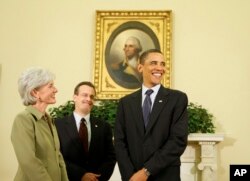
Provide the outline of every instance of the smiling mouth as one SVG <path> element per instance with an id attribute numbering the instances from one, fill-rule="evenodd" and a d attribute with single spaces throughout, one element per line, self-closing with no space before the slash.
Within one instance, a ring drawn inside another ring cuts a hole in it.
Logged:
<path id="1" fill-rule="evenodd" d="M 84 102 L 83 103 L 83 104 L 87 104 L 88 106 L 92 106 L 93 104 L 94 103 Z"/>
<path id="2" fill-rule="evenodd" d="M 152 73 L 153 76 L 157 77 L 161 77 L 162 75 L 162 73 Z"/>

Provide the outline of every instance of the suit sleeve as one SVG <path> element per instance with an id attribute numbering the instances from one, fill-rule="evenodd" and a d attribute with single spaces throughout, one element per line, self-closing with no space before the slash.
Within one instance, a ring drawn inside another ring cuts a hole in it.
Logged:
<path id="1" fill-rule="evenodd" d="M 56 119 L 55 122 L 56 127 L 58 135 L 60 142 L 60 149 L 64 159 L 66 166 L 67 173 L 70 180 L 81 180 L 82 176 L 87 172 L 83 167 L 79 166 L 71 161 L 68 157 L 66 153 L 67 152 L 71 149 L 71 148 L 65 145 L 65 128 L 62 123 L 65 121 L 61 119 Z"/>
<path id="2" fill-rule="evenodd" d="M 71 179 L 73 178 L 75 180 L 81 180 L 82 177 L 87 171 L 83 168 L 71 162 L 65 158 L 66 167 L 68 174 L 69 178 Z"/>
<path id="3" fill-rule="evenodd" d="M 151 173 L 153 175 L 158 173 L 163 169 L 174 164 L 179 163 L 180 157 L 183 153 L 184 152 L 187 145 L 188 129 L 188 123 L 187 106 L 188 100 L 186 94 L 177 92 L 173 96 L 177 98 L 176 99 L 174 107 L 172 111 L 171 123 L 170 130 L 170 134 L 168 138 L 165 142 L 162 147 L 157 150 L 154 154 L 145 164 L 145 166 Z"/>
<path id="4" fill-rule="evenodd" d="M 25 174 L 29 179 L 29 180 L 42 181 L 52 181 L 52 180 L 45 168 L 44 164 L 42 163 L 40 159 L 36 157 L 35 150 L 35 129 L 33 121 L 31 115 L 29 118 L 28 115 L 19 114 L 15 119 L 13 125 L 11 133 L 11 139 L 17 159 L 20 167 Z"/>
<path id="5" fill-rule="evenodd" d="M 115 128 L 114 136 L 115 140 L 115 150 L 119 168 L 121 174 L 122 180 L 129 180 L 135 171 L 135 169 L 130 159 L 128 149 L 128 145 L 126 137 L 125 128 L 125 117 L 123 108 L 123 104 L 122 99 L 121 99 L 118 105 L 117 116 L 116 115 Z"/>
<path id="6" fill-rule="evenodd" d="M 113 172 L 116 161 L 114 148 L 113 141 L 113 137 L 112 130 L 109 124 L 107 123 L 105 123 L 104 128 L 105 135 L 104 136 L 105 144 L 104 142 L 105 147 L 104 152 L 105 150 L 104 158 L 102 159 L 104 159 L 102 163 L 99 168 L 99 169 L 101 176 L 100 180 L 109 180 Z"/>

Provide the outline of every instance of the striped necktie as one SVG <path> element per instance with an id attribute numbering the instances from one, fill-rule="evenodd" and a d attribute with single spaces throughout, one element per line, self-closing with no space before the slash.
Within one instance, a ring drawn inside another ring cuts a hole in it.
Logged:
<path id="1" fill-rule="evenodd" d="M 153 90 L 152 89 L 148 89 L 145 94 L 146 94 L 146 97 L 145 97 L 142 109 L 143 109 L 143 115 L 145 128 L 146 128 L 149 121 L 149 118 L 151 110 L 152 102 L 150 96 L 153 92 Z"/>

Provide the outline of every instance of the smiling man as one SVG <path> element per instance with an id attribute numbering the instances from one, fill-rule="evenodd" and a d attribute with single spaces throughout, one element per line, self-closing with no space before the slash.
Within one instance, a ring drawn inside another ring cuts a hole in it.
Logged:
<path id="1" fill-rule="evenodd" d="M 188 127 L 187 105 L 188 101 L 186 94 L 180 91 L 169 89 L 162 86 L 161 82 L 166 70 L 164 56 L 159 50 L 151 49 L 146 51 L 141 55 L 139 60 L 138 71 L 142 74 L 143 80 L 142 88 L 135 92 L 120 99 L 117 114 L 115 128 L 115 147 L 116 155 L 121 176 L 123 181 L 143 181 L 147 180 L 154 181 L 180 181 L 180 158 L 187 145 Z"/>
<path id="2" fill-rule="evenodd" d="M 112 131 L 110 125 L 104 120 L 99 120 L 91 116 L 91 111 L 94 104 L 95 94 L 96 94 L 94 85 L 90 82 L 81 82 L 75 87 L 74 92 L 73 98 L 75 105 L 75 109 L 72 115 L 56 120 L 56 125 L 61 145 L 61 151 L 64 157 L 69 178 L 70 181 L 107 181 L 111 177 L 116 162 L 114 148 L 112 138 Z"/>

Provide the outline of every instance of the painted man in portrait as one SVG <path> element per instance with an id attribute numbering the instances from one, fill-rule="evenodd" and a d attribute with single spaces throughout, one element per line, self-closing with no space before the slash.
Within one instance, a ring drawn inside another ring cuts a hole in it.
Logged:
<path id="1" fill-rule="evenodd" d="M 140 51 L 141 53 L 142 48 L 141 44 L 138 38 L 131 36 L 126 40 L 123 50 L 124 52 L 124 59 L 123 61 L 119 61 L 119 63 L 115 63 L 111 65 L 111 67 L 116 77 L 125 82 L 129 83 L 138 84 L 138 88 L 140 86 L 141 82 L 141 75 L 138 71 L 137 68 L 139 56 Z"/>

